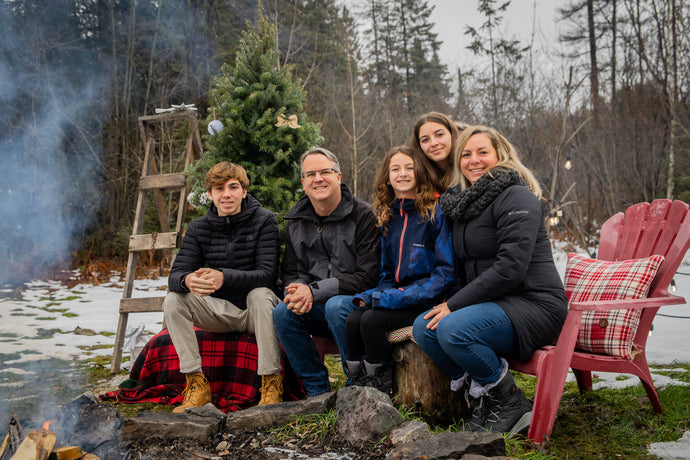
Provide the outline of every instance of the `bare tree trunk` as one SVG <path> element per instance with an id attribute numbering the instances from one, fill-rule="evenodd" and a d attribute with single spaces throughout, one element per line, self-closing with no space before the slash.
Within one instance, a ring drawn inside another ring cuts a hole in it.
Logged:
<path id="1" fill-rule="evenodd" d="M 671 30 L 670 56 L 671 72 L 669 96 L 670 125 L 669 140 L 668 168 L 667 187 L 667 199 L 673 199 L 674 191 L 675 157 L 676 135 L 678 121 L 677 117 L 678 95 L 678 70 L 677 45 L 678 41 L 677 32 L 678 18 L 676 4 L 676 0 L 670 0 L 671 16 L 670 26 Z"/>
<path id="2" fill-rule="evenodd" d="M 593 114 L 594 115 L 595 125 L 598 126 L 598 120 L 600 108 L 599 93 L 599 74 L 597 60 L 597 54 L 596 37 L 594 21 L 594 0 L 587 0 L 587 16 L 588 24 L 589 44 L 590 66 L 590 90 Z"/>
<path id="3" fill-rule="evenodd" d="M 611 68 L 611 100 L 612 108 L 615 109 L 616 103 L 616 92 L 617 70 L 616 54 L 617 42 L 617 0 L 611 0 L 612 6 L 612 10 L 611 29 L 612 37 L 611 41 L 612 45 L 611 50 L 611 58 L 610 62 Z"/>

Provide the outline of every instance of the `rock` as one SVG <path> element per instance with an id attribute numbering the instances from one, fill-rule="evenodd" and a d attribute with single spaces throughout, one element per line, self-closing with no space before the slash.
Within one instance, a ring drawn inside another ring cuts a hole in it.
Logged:
<path id="1" fill-rule="evenodd" d="M 404 444 L 393 449 L 387 454 L 387 459 L 394 460 L 402 460 L 422 458 L 449 459 L 461 459 L 466 454 L 471 454 L 491 457 L 493 456 L 505 456 L 505 442 L 502 434 L 485 432 L 443 432 L 415 442 Z"/>
<path id="2" fill-rule="evenodd" d="M 348 442 L 355 444 L 365 441 L 375 442 L 388 435 L 390 431 L 402 422 L 402 417 L 392 403 L 389 396 L 371 387 L 350 386 L 339 391 L 337 395 L 336 407 L 338 412 L 338 418 L 337 423 L 339 432 Z"/>
<path id="3" fill-rule="evenodd" d="M 427 424 L 418 420 L 414 420 L 405 422 L 397 428 L 391 431 L 390 439 L 392 446 L 398 446 L 406 443 L 410 443 L 425 439 L 431 436 L 431 433 Z"/>
<path id="4" fill-rule="evenodd" d="M 225 423 L 225 429 L 230 433 L 236 432 L 242 430 L 255 430 L 273 428 L 284 425 L 292 418 L 296 416 L 326 413 L 329 410 L 335 406 L 335 392 L 330 392 L 324 394 L 308 398 L 304 400 L 279 403 L 270 405 L 256 406 L 240 411 L 229 413 Z"/>
<path id="5" fill-rule="evenodd" d="M 182 413 L 158 412 L 145 411 L 132 418 L 126 419 L 120 431 L 120 438 L 125 441 L 144 442 L 153 438 L 163 441 L 169 441 L 177 439 L 182 439 L 202 444 L 211 440 L 222 428 L 222 419 L 214 415 L 210 416 L 202 416 L 189 412 Z"/>
<path id="6" fill-rule="evenodd" d="M 50 425 L 50 429 L 56 432 L 61 445 L 78 445 L 86 452 L 90 452 L 104 458 L 106 450 L 114 449 L 118 441 L 119 430 L 123 422 L 123 418 L 114 406 L 102 403 L 92 392 L 86 392 L 63 406 L 56 421 Z"/>
<path id="7" fill-rule="evenodd" d="M 206 405 L 196 407 L 186 408 L 184 412 L 203 417 L 215 417 L 220 423 L 224 422 L 227 417 L 225 413 L 224 413 L 211 403 L 204 404 Z"/>

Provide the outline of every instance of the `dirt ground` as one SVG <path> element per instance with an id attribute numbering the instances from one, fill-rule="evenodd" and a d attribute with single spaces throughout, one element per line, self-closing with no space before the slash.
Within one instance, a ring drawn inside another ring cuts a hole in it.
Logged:
<path id="1" fill-rule="evenodd" d="M 192 445 L 186 441 L 177 441 L 171 444 L 163 445 L 159 442 L 154 441 L 144 444 L 130 444 L 130 453 L 135 451 L 152 460 L 207 459 L 239 460 L 256 459 L 277 460 L 289 458 L 319 458 L 323 455 L 327 455 L 329 459 L 375 460 L 384 459 L 388 449 L 387 445 L 376 446 L 372 445 L 352 446 L 337 435 L 333 435 L 325 439 L 291 439 L 283 441 L 268 433 L 245 432 L 231 435 L 227 433 L 220 434 L 217 438 L 205 445 Z"/>

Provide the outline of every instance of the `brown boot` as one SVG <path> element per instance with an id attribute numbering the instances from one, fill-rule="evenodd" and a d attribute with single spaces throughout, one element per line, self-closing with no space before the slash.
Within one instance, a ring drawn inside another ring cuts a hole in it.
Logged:
<path id="1" fill-rule="evenodd" d="M 262 385 L 260 390 L 261 398 L 258 405 L 263 405 L 274 404 L 283 402 L 283 376 L 279 374 L 274 375 L 266 375 L 262 376 Z"/>
<path id="2" fill-rule="evenodd" d="M 208 381 L 202 372 L 195 372 L 197 373 L 186 374 L 186 387 L 183 393 L 184 397 L 183 403 L 179 406 L 173 409 L 173 413 L 184 413 L 186 408 L 202 406 L 213 401 L 212 400 L 210 386 Z"/>

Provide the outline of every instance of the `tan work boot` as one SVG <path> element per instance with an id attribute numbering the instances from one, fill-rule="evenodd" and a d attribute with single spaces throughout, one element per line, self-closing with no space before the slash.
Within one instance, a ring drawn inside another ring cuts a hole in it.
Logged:
<path id="1" fill-rule="evenodd" d="M 202 372 L 195 372 L 197 373 L 186 374 L 186 387 L 183 392 L 184 396 L 183 404 L 173 409 L 173 413 L 184 413 L 186 408 L 202 406 L 208 403 L 212 402 L 210 387 L 209 382 Z"/>
<path id="2" fill-rule="evenodd" d="M 260 390 L 261 398 L 258 405 L 265 405 L 279 403 L 283 402 L 283 376 L 279 374 L 275 375 L 266 375 L 262 376 L 262 385 Z"/>

